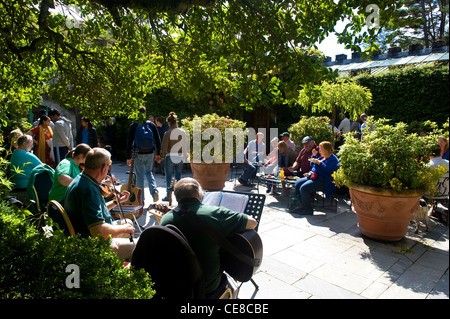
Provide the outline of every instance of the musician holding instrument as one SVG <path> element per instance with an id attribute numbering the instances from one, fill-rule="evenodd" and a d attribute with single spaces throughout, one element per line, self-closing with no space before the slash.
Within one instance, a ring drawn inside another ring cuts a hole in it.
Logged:
<path id="1" fill-rule="evenodd" d="M 80 233 L 82 237 L 86 238 L 90 236 L 95 237 L 100 236 L 105 238 L 112 237 L 111 246 L 121 259 L 129 260 L 135 245 L 131 235 L 134 234 L 134 227 L 129 223 L 122 221 L 115 223 L 109 211 L 117 205 L 126 202 L 129 197 L 130 193 L 126 191 L 116 194 L 113 200 L 106 202 L 100 191 L 100 185 L 107 175 L 111 165 L 111 154 L 106 150 L 102 148 L 94 148 L 86 154 L 84 171 L 75 178 L 68 187 L 64 201 L 64 207 L 72 223 L 76 233 Z"/>
<path id="2" fill-rule="evenodd" d="M 241 233 L 246 230 L 253 229 L 257 226 L 257 221 L 250 216 L 232 211 L 223 207 L 202 205 L 201 201 L 203 196 L 203 192 L 200 185 L 195 179 L 189 178 L 183 178 L 174 186 L 174 194 L 179 206 L 183 210 L 188 210 L 194 213 L 202 220 L 210 225 L 215 230 L 225 237 L 237 233 Z M 206 295 L 213 295 L 221 282 L 223 273 L 220 261 L 220 245 L 210 239 L 206 233 L 200 232 L 196 226 L 176 209 L 168 212 L 162 217 L 160 225 L 166 225 L 171 224 L 177 227 L 186 237 L 191 247 L 195 253 L 204 272 L 205 282 L 205 291 Z"/>
<path id="3" fill-rule="evenodd" d="M 63 202 L 67 188 L 70 184 L 74 178 L 80 174 L 82 170 L 81 168 L 84 164 L 86 155 L 91 149 L 89 145 L 81 143 L 79 144 L 66 155 L 66 158 L 61 161 L 57 166 L 55 170 L 54 178 L 52 187 L 49 194 L 49 200 L 55 200 L 63 205 Z"/>

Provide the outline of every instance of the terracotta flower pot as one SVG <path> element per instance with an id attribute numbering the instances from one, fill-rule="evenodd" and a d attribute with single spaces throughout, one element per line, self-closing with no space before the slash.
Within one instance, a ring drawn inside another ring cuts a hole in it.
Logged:
<path id="1" fill-rule="evenodd" d="M 227 180 L 230 169 L 230 163 L 192 163 L 190 164 L 193 175 L 193 178 L 197 180 L 205 191 L 215 191 L 222 190 L 225 186 L 225 181 Z"/>
<path id="2" fill-rule="evenodd" d="M 419 200 L 423 194 L 417 191 L 397 193 L 387 190 L 383 190 L 361 186 L 352 186 L 350 189 L 351 200 L 353 204 L 353 211 L 357 214 L 358 220 L 358 226 L 363 234 L 373 239 L 389 241 L 396 241 L 401 240 L 406 233 L 409 224 L 413 217 L 413 213 L 419 206 Z"/>

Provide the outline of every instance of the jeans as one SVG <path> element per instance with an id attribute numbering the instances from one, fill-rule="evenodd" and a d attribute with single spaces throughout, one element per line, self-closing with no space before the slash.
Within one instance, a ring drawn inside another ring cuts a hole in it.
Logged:
<path id="1" fill-rule="evenodd" d="M 241 174 L 240 179 L 244 181 L 244 182 L 248 182 L 249 179 L 255 177 L 257 173 L 257 169 L 254 165 L 249 162 L 248 163 L 244 163 L 244 171 L 242 175 Z"/>
<path id="2" fill-rule="evenodd" d="M 309 179 L 306 177 L 299 179 L 295 184 L 295 195 L 300 201 L 303 210 L 307 212 L 312 212 L 313 210 L 311 203 L 311 195 L 317 191 L 325 189 L 325 178 L 317 174 L 317 178 L 314 180 Z"/>
<path id="3" fill-rule="evenodd" d="M 68 153 L 69 152 L 69 148 L 66 146 L 62 146 L 64 147 L 53 147 L 53 152 L 55 161 L 55 165 L 58 165 L 65 157 Z"/>
<path id="4" fill-rule="evenodd" d="M 181 155 L 167 155 L 164 160 L 164 166 L 166 181 L 166 185 L 167 189 L 168 189 L 172 179 L 172 173 L 174 173 L 174 176 L 177 181 L 181 179 L 182 170 L 183 166 L 183 159 Z"/>
<path id="5" fill-rule="evenodd" d="M 157 192 L 157 187 L 155 179 L 152 171 L 154 160 L 154 153 L 150 154 L 138 154 L 134 160 L 134 168 L 136 175 L 136 187 L 142 189 L 142 201 L 145 202 L 144 189 L 144 175 L 147 179 L 148 185 L 149 186 L 150 194 L 152 195 Z"/>

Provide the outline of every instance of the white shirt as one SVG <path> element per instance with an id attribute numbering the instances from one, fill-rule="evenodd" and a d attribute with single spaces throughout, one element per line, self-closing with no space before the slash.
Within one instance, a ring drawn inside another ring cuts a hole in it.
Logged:
<path id="1" fill-rule="evenodd" d="M 341 122 L 338 128 L 338 130 L 342 132 L 342 134 L 346 134 L 346 133 L 350 132 L 350 128 L 351 124 L 349 119 L 348 118 L 344 118 Z"/>

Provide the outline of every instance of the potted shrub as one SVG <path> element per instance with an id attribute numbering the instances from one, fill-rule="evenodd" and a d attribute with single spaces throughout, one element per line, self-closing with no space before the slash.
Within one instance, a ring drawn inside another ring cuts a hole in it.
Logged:
<path id="1" fill-rule="evenodd" d="M 189 159 L 194 178 L 199 181 L 203 189 L 210 191 L 219 190 L 223 189 L 230 170 L 230 165 L 236 157 L 237 153 L 243 151 L 243 142 L 247 132 L 245 122 L 233 119 L 226 116 L 220 116 L 214 113 L 201 116 L 196 115 L 192 118 L 186 118 L 181 121 L 183 127 L 187 132 L 190 140 L 189 155 Z"/>
<path id="2" fill-rule="evenodd" d="M 303 115 L 298 122 L 291 125 L 288 129 L 290 135 L 290 139 L 297 145 L 301 147 L 303 146 L 301 141 L 304 137 L 309 136 L 313 137 L 317 145 L 323 141 L 333 141 L 334 134 L 333 129 L 329 126 L 330 122 L 330 118 L 326 116 L 314 116 L 308 117 Z"/>
<path id="3" fill-rule="evenodd" d="M 375 239 L 393 241 L 399 240 L 406 234 L 408 225 L 413 218 L 413 213 L 419 206 L 419 201 L 422 195 L 433 189 L 440 176 L 444 173 L 446 169 L 434 169 L 426 165 L 433 147 L 435 147 L 438 134 L 436 130 L 426 136 L 419 136 L 415 133 L 407 133 L 407 124 L 401 123 L 390 125 L 384 119 L 375 121 L 368 119 L 374 125 L 363 131 L 363 138 L 361 142 L 350 133 L 345 136 L 345 143 L 337 154 L 340 160 L 340 169 L 334 173 L 334 179 L 337 186 L 345 185 L 349 188 L 354 211 L 358 217 L 358 225 L 364 235 Z"/>

